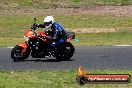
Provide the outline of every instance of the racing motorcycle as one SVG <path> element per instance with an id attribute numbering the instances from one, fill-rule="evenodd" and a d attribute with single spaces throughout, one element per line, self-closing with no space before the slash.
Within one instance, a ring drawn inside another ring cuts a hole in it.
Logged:
<path id="1" fill-rule="evenodd" d="M 48 39 L 52 36 L 50 36 L 50 31 L 40 32 L 36 32 L 36 28 L 37 28 L 35 24 L 36 24 L 36 17 L 34 18 L 34 22 L 30 30 L 28 30 L 24 33 L 24 37 L 26 41 L 24 42 L 22 42 L 18 44 L 12 49 L 11 54 L 11 58 L 16 62 L 22 61 L 26 60 L 31 54 L 32 58 L 43 58 L 50 57 L 52 56 L 56 58 L 56 60 L 60 61 L 63 60 L 68 60 L 73 56 L 75 49 L 74 47 L 69 41 L 75 38 L 75 33 L 73 32 L 66 32 L 67 37 L 66 40 L 60 41 L 59 40 L 56 46 L 56 43 Z"/>

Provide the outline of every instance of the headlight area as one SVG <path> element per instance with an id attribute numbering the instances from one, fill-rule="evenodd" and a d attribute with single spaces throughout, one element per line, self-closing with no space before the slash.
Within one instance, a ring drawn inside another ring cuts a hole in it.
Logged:
<path id="1" fill-rule="evenodd" d="M 26 36 L 24 36 L 24 39 L 27 41 L 29 41 L 29 38 Z"/>

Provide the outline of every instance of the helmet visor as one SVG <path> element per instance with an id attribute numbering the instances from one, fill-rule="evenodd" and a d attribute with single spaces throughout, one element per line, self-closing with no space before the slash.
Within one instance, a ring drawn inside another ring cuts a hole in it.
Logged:
<path id="1" fill-rule="evenodd" d="M 51 20 L 50 22 L 46 22 L 45 21 L 44 26 L 48 26 L 52 24 Z"/>

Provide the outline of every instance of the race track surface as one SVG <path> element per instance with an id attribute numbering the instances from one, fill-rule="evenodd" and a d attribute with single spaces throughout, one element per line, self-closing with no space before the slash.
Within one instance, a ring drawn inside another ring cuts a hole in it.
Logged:
<path id="1" fill-rule="evenodd" d="M 55 58 L 33 58 L 30 56 L 26 61 L 22 62 L 13 62 L 13 61 L 10 56 L 11 49 L 7 48 L 0 48 L 0 70 L 73 70 L 77 69 L 80 65 L 84 67 L 85 69 L 90 70 L 96 70 L 94 69 L 103 70 L 110 70 L 108 69 L 117 70 L 115 69 L 123 70 L 125 69 L 132 70 L 132 46 L 123 46 L 125 47 L 117 46 L 97 46 L 93 47 L 75 47 L 76 50 L 74 55 L 71 59 L 70 61 L 66 61 L 56 62 Z"/>

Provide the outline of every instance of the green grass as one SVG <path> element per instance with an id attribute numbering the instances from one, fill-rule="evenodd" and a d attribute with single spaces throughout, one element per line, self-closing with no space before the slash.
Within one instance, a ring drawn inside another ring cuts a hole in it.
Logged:
<path id="1" fill-rule="evenodd" d="M 109 33 L 100 33 L 82 34 L 77 34 L 77 36 L 76 36 L 79 40 L 79 42 L 73 42 L 75 45 L 80 46 L 99 45 L 106 45 L 125 44 L 132 44 L 131 38 L 132 39 L 131 31 L 127 31 L 132 28 L 132 17 L 122 17 L 108 16 L 96 15 L 86 14 L 84 15 L 71 15 L 67 16 L 63 15 L 59 16 L 57 14 L 55 17 L 55 21 L 59 23 L 65 28 L 69 29 L 73 29 L 90 28 L 108 28 L 106 29 L 112 28 L 119 29 L 119 32 Z M 30 14 L 28 15 L 17 15 L 11 14 L 13 15 L 4 14 L 6 15 L 0 15 L 0 47 L 13 46 L 17 44 L 21 41 L 23 41 L 24 31 L 30 29 L 31 26 L 33 22 L 33 18 L 34 16 Z M 38 14 L 37 19 L 37 23 L 43 23 L 43 18 L 46 16 L 39 16 Z M 44 30 L 42 29 L 41 29 L 42 31 Z M 123 30 L 124 31 L 120 31 L 121 30 Z"/>
<path id="2" fill-rule="evenodd" d="M 8 9 L 11 8 L 42 8 L 46 9 L 49 8 L 47 9 L 52 8 L 57 8 L 61 7 L 66 8 L 84 8 L 92 6 L 101 5 L 132 5 L 132 1 L 130 0 L 1 0 L 0 3 L 1 4 L 6 8 Z"/>
<path id="3" fill-rule="evenodd" d="M 128 45 L 128 44 L 132 45 L 132 31 L 118 31 L 120 32 L 105 33 L 92 33 L 80 34 L 76 34 L 76 37 L 79 41 L 78 42 L 74 41 L 70 41 L 76 46 L 90 46 L 105 45 Z M 20 42 L 25 41 L 23 38 L 8 38 L 4 37 L 6 38 L 0 38 L 0 47 L 7 47 L 14 46 Z"/>
<path id="4" fill-rule="evenodd" d="M 84 88 L 115 88 L 130 88 L 132 85 L 132 83 L 128 84 L 88 84 L 81 86 L 78 84 L 77 85 L 76 79 L 75 81 L 77 75 L 77 71 L 0 71 L 0 88 L 11 88 L 9 87 L 14 88 L 39 88 L 37 87 L 42 88 L 81 88 L 79 87 Z M 87 73 L 94 74 L 128 74 L 132 75 L 132 72 L 129 70 L 91 70 L 87 71 Z"/>
<path id="5" fill-rule="evenodd" d="M 91 46 L 96 45 L 94 46 L 99 45 L 125 45 L 129 44 L 132 45 L 132 32 L 130 31 L 119 31 L 121 32 L 106 33 L 97 33 L 83 34 L 77 34 L 76 37 L 77 37 L 79 41 L 77 42 L 73 42 L 73 44 L 75 44 L 77 46 Z"/>
<path id="6" fill-rule="evenodd" d="M 120 28 L 124 29 L 124 28 L 128 29 L 132 28 L 131 26 L 132 24 L 132 17 L 119 17 L 103 16 L 87 15 L 79 15 L 75 16 L 55 16 L 55 21 L 59 23 L 65 28 L 69 29 L 74 28 L 72 29 L 85 28 Z M 0 16 L 0 37 L 10 37 L 15 38 L 13 37 L 22 38 L 23 36 L 23 34 L 25 30 L 30 29 L 31 26 L 33 21 L 33 16 L 24 16 L 12 15 L 10 16 Z M 43 18 L 46 16 L 38 16 L 37 23 L 43 23 Z"/>
<path id="7" fill-rule="evenodd" d="M 107 45 L 124 44 L 132 44 L 132 32 L 127 30 L 130 29 L 131 29 L 132 21 L 132 17 L 118 17 L 106 16 L 88 15 L 74 15 L 72 16 L 55 16 L 55 21 L 59 23 L 65 28 L 70 29 L 72 28 L 73 30 L 77 28 L 114 28 L 121 29 L 117 32 L 111 33 L 100 33 L 82 34 L 77 34 L 77 36 L 76 36 L 79 40 L 79 42 L 73 42 L 75 45 L 80 46 L 98 45 Z M 26 30 L 31 28 L 33 16 L 26 16 L 12 15 L 8 16 L 4 15 L 6 16 L 0 16 L 0 47 L 13 46 L 15 45 L 19 42 L 23 40 L 24 32 Z M 45 16 L 38 16 L 37 21 L 38 19 L 37 23 L 43 23 L 43 17 Z M 43 29 L 39 29 L 42 31 L 43 31 Z M 124 31 L 119 31 L 122 30 Z"/>
<path id="8" fill-rule="evenodd" d="M 13 46 L 13 47 L 21 42 L 24 42 L 25 41 L 24 38 L 0 38 L 0 47 L 9 47 Z"/>
<path id="9" fill-rule="evenodd" d="M 99 33 L 81 34 L 77 34 L 76 36 L 79 40 L 79 42 L 72 42 L 77 46 L 81 46 L 98 45 L 107 45 L 124 44 L 132 44 L 132 32 L 127 30 L 130 29 L 131 29 L 132 21 L 132 17 L 117 17 L 105 16 L 87 15 L 75 15 L 73 16 L 55 16 L 55 21 L 56 21 L 61 24 L 64 28 L 70 29 L 86 28 L 117 28 L 124 31 L 120 31 L 112 33 Z M 33 16 L 22 16 L 14 15 L 8 16 L 4 15 L 6 16 L 0 16 L 0 47 L 13 46 L 14 46 L 20 42 L 20 41 L 24 41 L 23 37 L 24 35 L 24 31 L 30 29 L 32 22 Z M 43 23 L 43 17 L 38 16 L 37 21 L 38 19 L 37 23 Z M 42 31 L 44 30 L 42 29 L 38 29 Z"/>
<path id="10" fill-rule="evenodd" d="M 84 15 L 66 16 L 55 16 L 55 20 L 61 24 L 64 28 L 70 28 L 68 29 L 74 28 L 72 29 L 85 28 L 116 28 L 120 29 L 120 31 L 111 33 L 98 33 L 80 34 L 76 34 L 76 36 L 79 40 L 79 42 L 73 42 L 74 45 L 79 46 L 99 45 L 107 45 L 124 44 L 132 44 L 132 31 L 128 31 L 128 29 L 131 29 L 132 21 L 132 17 L 121 17 L 103 16 L 92 15 L 88 14 L 90 15 Z M 33 16 L 24 16 L 12 15 L 10 16 L 0 16 L 0 47 L 13 46 L 14 46 L 20 42 L 20 41 L 24 41 L 23 37 L 24 35 L 24 31 L 31 28 Z M 38 16 L 37 21 L 38 19 L 37 23 L 43 23 L 43 17 Z M 42 31 L 44 30 L 42 29 L 38 29 Z M 124 31 L 121 31 L 122 30 Z"/>

